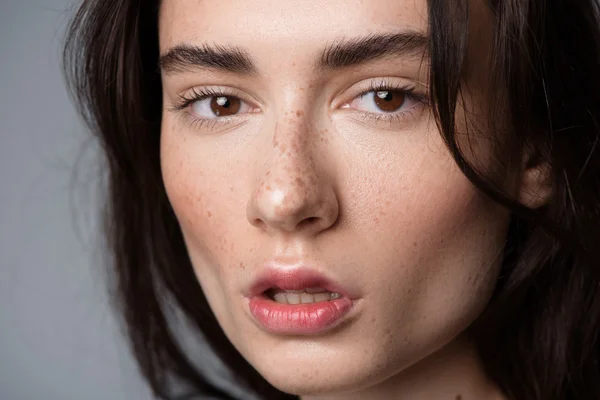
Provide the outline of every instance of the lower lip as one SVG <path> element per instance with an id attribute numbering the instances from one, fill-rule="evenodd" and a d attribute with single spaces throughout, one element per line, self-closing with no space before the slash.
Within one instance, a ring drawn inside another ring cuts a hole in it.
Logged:
<path id="1" fill-rule="evenodd" d="M 278 303 L 266 296 L 258 296 L 250 299 L 249 304 L 249 308 L 256 321 L 266 330 L 273 333 L 292 335 L 312 335 L 322 333 L 334 327 L 340 323 L 345 315 L 350 311 L 353 303 L 349 298 L 343 297 L 338 299 L 313 303 L 292 305 Z"/>

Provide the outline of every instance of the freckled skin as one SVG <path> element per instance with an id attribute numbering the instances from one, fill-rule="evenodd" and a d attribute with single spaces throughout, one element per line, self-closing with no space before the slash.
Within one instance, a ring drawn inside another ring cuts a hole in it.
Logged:
<path id="1" fill-rule="evenodd" d="M 244 122 L 192 128 L 172 112 L 164 111 L 161 138 L 161 166 L 167 195 L 179 222 L 196 275 L 216 317 L 230 341 L 265 378 L 280 389 L 307 398 L 374 399 L 405 398 L 413 400 L 454 397 L 487 398 L 490 386 L 472 346 L 461 335 L 481 313 L 494 290 L 509 220 L 508 214 L 476 191 L 453 162 L 428 110 L 394 124 L 372 122 L 357 112 L 332 106 L 331 101 L 348 102 L 358 95 L 360 84 L 383 76 L 401 83 L 421 82 L 427 75 L 417 60 L 377 60 L 364 66 L 333 73 L 315 71 L 314 66 L 322 47 L 338 39 L 410 29 L 427 32 L 425 0 L 303 0 L 276 3 L 267 0 L 212 2 L 163 0 L 160 12 L 160 52 L 182 42 L 243 47 L 255 62 L 259 73 L 252 77 L 202 71 L 162 77 L 165 108 L 178 99 L 178 95 L 193 87 L 214 86 L 232 88 L 256 100 L 258 111 L 235 119 Z M 359 297 L 352 317 L 337 329 L 316 337 L 286 337 L 269 334 L 253 323 L 242 297 L 267 261 L 275 259 L 292 262 L 299 259 L 322 271 Z M 464 104 L 485 104 L 484 87 Z M 486 155 L 488 140 L 474 145 L 474 153 Z"/>

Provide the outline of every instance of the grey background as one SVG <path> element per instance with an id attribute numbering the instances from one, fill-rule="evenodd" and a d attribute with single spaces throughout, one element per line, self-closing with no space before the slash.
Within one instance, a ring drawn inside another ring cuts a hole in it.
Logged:
<path id="1" fill-rule="evenodd" d="M 99 212 L 102 196 L 98 149 L 76 114 L 66 91 L 60 67 L 60 53 L 66 25 L 77 0 L 0 0 L 0 400 L 125 400 L 150 399 L 151 395 L 138 373 L 110 308 L 105 288 L 102 245 L 98 233 Z M 222 366 L 206 355 L 198 358 L 216 379 L 227 379 Z M 206 353 L 200 341 L 187 335 L 190 351 Z"/>
<path id="2" fill-rule="evenodd" d="M 110 309 L 104 288 L 101 251 L 97 233 L 98 183 L 97 151 L 75 113 L 64 86 L 60 69 L 60 47 L 72 0 L 2 0 L 0 6 L 0 400 L 147 399 L 152 398 L 138 375 Z"/>

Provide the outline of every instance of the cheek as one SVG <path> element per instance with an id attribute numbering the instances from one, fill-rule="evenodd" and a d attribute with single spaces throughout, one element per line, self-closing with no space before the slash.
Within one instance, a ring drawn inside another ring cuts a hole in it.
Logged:
<path id="1" fill-rule="evenodd" d="M 233 301 L 230 275 L 245 268 L 249 261 L 245 258 L 242 263 L 237 255 L 244 253 L 254 254 L 254 245 L 245 238 L 252 238 L 243 232 L 244 228 L 239 219 L 245 217 L 245 208 L 241 206 L 242 200 L 239 180 L 243 178 L 241 171 L 228 161 L 228 157 L 210 154 L 206 146 L 199 145 L 194 139 L 182 139 L 180 134 L 181 128 L 169 130 L 163 128 L 161 139 L 161 167 L 163 179 L 168 198 L 179 223 L 194 271 L 212 310 L 226 332 L 236 332 L 232 310 L 226 306 Z"/>
<path id="2" fill-rule="evenodd" d="M 229 175 L 235 175 L 233 168 L 224 162 L 215 162 L 219 157 L 212 156 L 191 140 L 181 140 L 171 131 L 164 131 L 161 140 L 161 166 L 164 183 L 168 198 L 180 225 L 188 248 L 195 251 L 190 251 L 190 258 L 203 257 L 197 265 L 214 265 L 214 261 L 218 261 L 217 265 L 223 265 L 236 250 L 236 244 L 230 238 L 232 229 L 237 225 L 230 222 L 240 211 L 235 201 L 236 183 Z"/>
<path id="3" fill-rule="evenodd" d="M 369 255 L 359 261 L 372 267 L 363 273 L 364 281 L 369 282 L 367 292 L 372 294 L 372 304 L 388 305 L 371 311 L 374 317 L 368 328 L 388 333 L 385 337 L 389 349 L 403 349 L 412 348 L 414 352 L 430 351 L 444 344 L 471 323 L 487 304 L 495 283 L 509 219 L 507 213 L 477 191 L 461 172 L 450 157 L 423 147 L 422 151 L 415 151 L 411 157 L 401 159 L 391 154 L 386 155 L 387 163 L 382 161 L 365 166 L 364 170 L 374 172 L 361 180 L 348 181 L 350 192 L 355 193 L 353 211 L 359 220 L 355 225 L 360 241 L 356 242 L 353 255 Z M 400 358 L 409 354 L 390 350 L 385 357 Z M 400 171 L 393 175 L 387 171 Z M 371 193 L 368 197 L 359 193 Z M 411 357 L 417 353 L 410 352 Z"/>

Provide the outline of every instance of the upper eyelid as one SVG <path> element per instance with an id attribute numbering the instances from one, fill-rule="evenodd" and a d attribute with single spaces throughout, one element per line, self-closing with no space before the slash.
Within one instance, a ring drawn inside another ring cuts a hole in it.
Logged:
<path id="1" fill-rule="evenodd" d="M 410 95 L 421 101 L 427 100 L 428 96 L 427 87 L 422 84 L 406 78 L 390 77 L 378 77 L 376 78 L 366 79 L 348 86 L 335 94 L 336 100 L 331 102 L 332 109 L 336 109 L 349 103 L 354 99 L 373 91 L 388 89 L 410 91 Z"/>
<path id="2" fill-rule="evenodd" d="M 334 97 L 349 91 L 354 94 L 342 95 L 343 100 L 335 100 L 329 104 L 334 109 L 344 105 L 359 97 L 375 90 L 391 89 L 408 91 L 411 96 L 421 101 L 426 100 L 427 96 L 426 92 L 419 93 L 420 88 L 425 89 L 424 85 L 418 83 L 413 81 L 407 82 L 407 79 L 402 79 L 407 83 L 394 82 L 398 77 L 381 77 L 363 80 L 347 87 L 339 92 Z M 194 87 L 184 92 L 177 94 L 179 101 L 171 107 L 171 111 L 181 111 L 199 99 L 211 97 L 211 95 L 225 95 L 235 97 L 248 103 L 252 107 L 264 108 L 260 101 L 240 90 L 228 86 L 210 85 L 199 87 Z M 197 96 L 202 92 L 210 92 L 203 96 Z"/>
<path id="3" fill-rule="evenodd" d="M 214 85 L 208 85 L 210 86 L 194 87 L 182 93 L 177 94 L 178 101 L 173 108 L 177 111 L 185 108 L 190 104 L 201 99 L 205 99 L 214 96 L 221 95 L 235 97 L 247 103 L 253 107 L 260 103 L 252 96 L 246 94 L 242 91 L 231 87 Z M 203 92 L 209 92 L 203 96 L 198 96 Z"/>
<path id="4" fill-rule="evenodd" d="M 199 88 L 195 87 L 182 94 L 177 94 L 178 98 L 182 101 L 191 100 L 196 101 L 200 99 L 204 99 L 212 97 L 219 95 L 223 95 L 235 97 L 240 97 L 237 92 L 238 91 L 223 88 L 215 89 L 212 87 L 203 87 Z"/>

